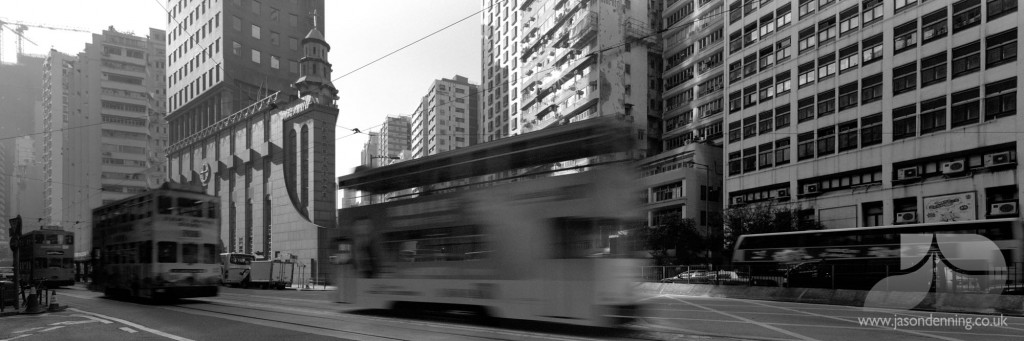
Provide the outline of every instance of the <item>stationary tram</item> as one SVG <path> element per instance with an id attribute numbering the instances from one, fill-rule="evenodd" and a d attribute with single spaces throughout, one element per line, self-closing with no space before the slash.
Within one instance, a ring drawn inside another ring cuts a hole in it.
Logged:
<path id="1" fill-rule="evenodd" d="M 75 247 L 74 242 L 74 232 L 66 231 L 60 226 L 44 226 L 39 230 L 32 231 L 22 235 L 19 240 L 19 262 L 18 269 L 21 282 L 29 284 L 41 284 L 47 287 L 74 285 L 75 275 L 73 259 Z"/>
<path id="2" fill-rule="evenodd" d="M 146 298 L 178 298 L 216 296 L 221 276 L 218 254 L 220 240 L 218 198 L 204 194 L 201 188 L 168 183 L 159 188 L 93 209 L 93 230 L 91 255 L 93 264 L 91 289 L 110 295 L 122 295 Z"/>
<path id="3" fill-rule="evenodd" d="M 347 233 L 336 241 L 333 258 L 340 266 L 337 300 L 369 308 L 419 309 L 478 314 L 494 317 L 597 326 L 615 325 L 635 317 L 640 303 L 634 289 L 643 261 L 614 243 L 615 238 L 631 224 L 641 221 L 637 207 L 636 173 L 628 162 L 620 161 L 631 146 L 631 134 L 626 124 L 616 119 L 604 118 L 573 123 L 374 169 L 362 170 L 339 178 L 340 188 L 360 191 L 379 203 L 340 209 L 338 226 Z M 490 174 L 501 174 L 498 181 L 481 181 Z"/>

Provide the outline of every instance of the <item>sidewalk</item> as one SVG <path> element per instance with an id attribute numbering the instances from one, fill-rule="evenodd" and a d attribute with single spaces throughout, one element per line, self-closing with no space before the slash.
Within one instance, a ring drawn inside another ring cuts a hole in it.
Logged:
<path id="1" fill-rule="evenodd" d="M 317 286 L 310 285 L 303 287 L 298 285 L 294 284 L 293 285 L 286 287 L 285 290 L 309 291 L 332 291 L 337 290 L 337 286 L 327 285 L 315 285 Z"/>

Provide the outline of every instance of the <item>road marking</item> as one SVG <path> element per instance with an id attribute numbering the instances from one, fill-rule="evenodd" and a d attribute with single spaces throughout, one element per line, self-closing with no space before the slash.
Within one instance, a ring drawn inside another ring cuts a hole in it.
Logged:
<path id="1" fill-rule="evenodd" d="M 745 302 L 761 306 L 785 310 L 791 311 L 808 315 L 841 321 L 848 323 L 853 323 L 853 321 L 847 319 L 815 313 L 802 311 L 795 309 L 779 306 L 775 306 L 753 301 L 745 301 Z M 959 339 L 951 338 L 917 331 L 900 329 L 894 329 L 902 332 L 930 338 L 935 338 L 950 341 L 959 341 Z M 890 328 L 877 326 L 878 329 L 888 329 Z"/>
<path id="2" fill-rule="evenodd" d="M 36 327 L 32 328 L 18 331 L 15 331 L 12 333 L 16 334 L 28 332 L 40 329 L 42 329 L 45 327 Z"/>
<path id="3" fill-rule="evenodd" d="M 74 308 L 69 308 L 69 310 L 75 311 L 80 313 L 87 314 L 113 321 L 133 327 L 137 329 L 178 341 L 193 341 L 193 340 L 164 332 L 137 324 L 129 321 L 108 316 L 96 313 L 89 312 Z"/>
<path id="4" fill-rule="evenodd" d="M 24 335 L 19 335 L 11 338 L 0 340 L 1 341 L 7 341 L 14 340 L 19 338 L 31 336 L 33 334 L 22 334 Z"/>
<path id="5" fill-rule="evenodd" d="M 84 317 L 105 324 L 110 324 L 113 322 L 106 320 L 102 319 L 89 315 L 79 314 L 76 314 L 71 316 Z"/>
<path id="6" fill-rule="evenodd" d="M 816 339 L 780 328 L 764 323 L 759 322 L 746 318 L 725 312 L 710 308 L 694 303 L 678 299 L 674 297 L 670 297 L 670 298 L 683 303 L 692 305 L 713 312 L 760 326 L 764 328 L 768 329 L 792 336 L 802 340 L 811 341 L 817 341 Z"/>
<path id="7" fill-rule="evenodd" d="M 137 331 L 128 327 L 120 327 L 119 329 L 129 333 L 136 333 Z"/>
<path id="8" fill-rule="evenodd" d="M 54 323 L 49 324 L 52 326 L 61 325 L 74 325 L 92 323 L 97 323 L 98 321 L 90 319 L 86 320 L 74 321 L 66 321 Z"/>
<path id="9" fill-rule="evenodd" d="M 41 330 L 41 332 L 45 332 L 49 331 L 54 330 L 65 327 L 66 326 L 60 325 L 62 326 L 56 326 Z"/>

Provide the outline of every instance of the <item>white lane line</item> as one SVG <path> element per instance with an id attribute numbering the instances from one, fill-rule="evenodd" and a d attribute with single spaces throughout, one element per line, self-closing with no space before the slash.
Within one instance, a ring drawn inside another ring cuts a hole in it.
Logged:
<path id="1" fill-rule="evenodd" d="M 120 327 L 119 329 L 129 333 L 136 333 L 137 331 L 128 327 Z"/>
<path id="2" fill-rule="evenodd" d="M 759 322 L 746 318 L 700 305 L 695 303 L 689 302 L 672 297 L 674 300 L 713 312 L 752 324 L 781 333 L 792 336 L 805 341 L 816 341 L 816 339 L 767 324 Z"/>
<path id="3" fill-rule="evenodd" d="M 15 336 L 11 338 L 5 339 L 0 340 L 1 341 L 9 341 L 24 337 L 27 337 L 32 335 L 34 334 L 23 334 L 21 335 Z"/>
<path id="4" fill-rule="evenodd" d="M 60 325 L 58 326 L 56 326 L 44 329 L 39 332 L 45 332 L 49 331 L 54 330 L 65 327 L 66 326 Z"/>
<path id="5" fill-rule="evenodd" d="M 790 311 L 818 317 L 841 321 L 852 324 L 854 321 L 842 318 L 809 312 L 805 312 L 800 310 L 779 306 L 775 306 L 753 301 L 745 301 L 749 303 L 762 306 Z M 894 329 L 902 332 L 928 338 L 940 339 L 950 341 L 960 341 L 960 339 L 946 337 L 912 330 Z M 888 330 L 890 328 L 885 328 L 878 326 L 874 326 L 880 329 L 884 329 Z"/>
<path id="6" fill-rule="evenodd" d="M 13 334 L 17 334 L 24 333 L 36 330 L 42 329 L 45 327 L 36 327 L 27 329 L 24 330 L 14 331 Z"/>
<path id="7" fill-rule="evenodd" d="M 74 316 L 83 317 L 106 324 L 111 324 L 112 322 L 107 320 L 101 319 L 94 316 L 82 314 L 74 314 L 76 315 L 71 315 Z"/>
<path id="8" fill-rule="evenodd" d="M 135 328 L 141 330 L 157 335 L 165 337 L 173 340 L 180 341 L 193 341 L 193 340 L 164 332 L 137 324 L 129 321 L 108 316 L 96 313 L 89 312 L 74 308 L 68 308 L 70 310 L 85 314 L 89 314 L 98 317 L 130 326 Z"/>

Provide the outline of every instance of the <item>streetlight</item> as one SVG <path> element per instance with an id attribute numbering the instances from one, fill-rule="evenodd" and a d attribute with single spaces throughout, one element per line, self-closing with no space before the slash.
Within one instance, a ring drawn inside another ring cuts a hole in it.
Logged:
<path id="1" fill-rule="evenodd" d="M 704 201 L 705 205 L 705 225 L 705 236 L 707 239 L 706 261 L 710 266 L 711 260 L 711 244 L 712 240 L 710 232 L 711 213 L 709 209 L 710 193 L 710 166 L 690 160 L 685 163 L 688 167 L 693 168 L 696 166 L 700 166 L 705 169 L 706 173 L 704 194 L 705 196 Z"/>

